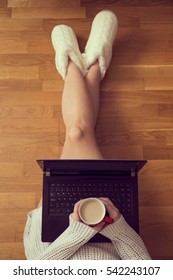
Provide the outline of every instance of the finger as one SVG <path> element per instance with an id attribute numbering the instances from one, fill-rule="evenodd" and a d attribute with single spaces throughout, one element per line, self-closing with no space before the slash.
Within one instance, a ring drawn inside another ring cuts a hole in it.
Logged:
<path id="1" fill-rule="evenodd" d="M 103 203 L 104 203 L 106 208 L 108 212 L 109 213 L 116 210 L 116 208 L 108 203 L 107 201 L 103 201 Z"/>
<path id="2" fill-rule="evenodd" d="M 115 210 L 118 210 L 111 200 L 109 198 L 105 197 L 99 197 L 99 199 L 106 205 L 104 206 L 109 205 Z"/>
<path id="3" fill-rule="evenodd" d="M 75 203 L 73 211 L 74 213 L 78 213 L 78 211 L 80 203 L 78 202 L 76 203 Z"/>
<path id="4" fill-rule="evenodd" d="M 84 199 L 79 200 L 76 204 L 75 202 L 74 209 L 73 211 L 76 213 L 78 213 L 79 207 L 81 203 Z"/>
<path id="5" fill-rule="evenodd" d="M 81 221 L 79 214 L 79 207 L 81 203 L 83 200 L 78 201 L 77 203 L 75 203 L 72 215 L 71 216 L 74 220 Z"/>
<path id="6" fill-rule="evenodd" d="M 107 197 L 99 197 L 99 199 L 101 199 L 105 201 L 111 205 L 115 207 L 115 206 L 111 200 Z"/>
<path id="7" fill-rule="evenodd" d="M 76 221 L 80 221 L 80 219 L 79 215 L 73 212 L 71 215 L 71 218 Z"/>
<path id="8" fill-rule="evenodd" d="M 103 202 L 109 215 L 111 216 L 112 212 L 116 211 L 116 208 L 109 204 L 106 200 L 102 199 L 101 201 Z"/>
<path id="9" fill-rule="evenodd" d="M 114 205 L 112 207 L 112 202 L 110 205 L 107 199 L 101 199 L 103 202 L 110 217 L 115 221 L 119 219 L 121 215 L 119 211 Z"/>

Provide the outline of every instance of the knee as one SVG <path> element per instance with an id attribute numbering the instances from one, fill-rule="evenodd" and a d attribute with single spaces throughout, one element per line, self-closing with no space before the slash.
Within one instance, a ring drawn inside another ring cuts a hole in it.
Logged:
<path id="1" fill-rule="evenodd" d="M 68 132 L 68 136 L 70 140 L 75 142 L 78 141 L 82 140 L 84 137 L 84 130 L 80 127 L 75 125 L 71 127 L 70 128 Z"/>

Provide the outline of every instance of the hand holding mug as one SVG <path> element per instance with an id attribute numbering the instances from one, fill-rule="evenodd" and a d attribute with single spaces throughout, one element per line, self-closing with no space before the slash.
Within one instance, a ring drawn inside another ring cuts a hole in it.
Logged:
<path id="1" fill-rule="evenodd" d="M 87 225 L 90 226 L 97 231 L 101 231 L 104 226 L 106 222 L 111 223 L 114 221 L 111 218 L 107 217 L 105 217 L 106 211 L 106 209 L 103 203 L 100 199 L 96 198 L 87 198 L 81 200 L 75 204 L 73 213 L 72 213 L 71 217 L 75 220 L 82 222 Z"/>
<path id="2" fill-rule="evenodd" d="M 103 202 L 109 215 L 109 217 L 113 219 L 115 223 L 119 218 L 120 218 L 121 214 L 118 209 L 118 208 L 115 207 L 115 206 L 109 198 L 103 197 L 98 198 Z"/>
<path id="3" fill-rule="evenodd" d="M 98 231 L 101 231 L 106 224 L 109 224 L 114 222 L 120 215 L 118 210 L 108 198 L 86 198 L 88 199 L 83 199 L 76 203 L 74 207 L 74 210 L 72 214 L 72 218 L 75 220 L 80 221 L 90 226 L 94 229 Z M 106 215 L 106 209 L 107 211 L 110 217 L 106 216 Z"/>

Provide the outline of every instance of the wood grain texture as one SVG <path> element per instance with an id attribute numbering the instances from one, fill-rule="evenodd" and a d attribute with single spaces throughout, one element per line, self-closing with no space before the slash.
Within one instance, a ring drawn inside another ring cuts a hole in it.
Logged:
<path id="1" fill-rule="evenodd" d="M 26 19 L 24 18 L 31 19 L 35 19 L 40 18 L 38 19 L 53 18 L 57 18 L 61 19 L 68 18 L 85 18 L 85 8 L 80 7 L 74 8 L 56 8 L 58 9 L 52 8 L 12 8 L 12 18 L 17 19 Z"/>
<path id="2" fill-rule="evenodd" d="M 14 8 L 19 7 L 23 7 L 27 8 L 29 7 L 38 8 L 43 8 L 48 7 L 48 8 L 52 7 L 56 8 L 60 8 L 69 7 L 67 8 L 74 7 L 80 7 L 80 0 L 72 0 L 74 1 L 68 0 L 48 0 L 50 1 L 44 0 L 7 0 L 7 5 L 9 8 L 14 7 Z"/>
<path id="3" fill-rule="evenodd" d="M 77 0 L 73 1 L 67 0 L 1 0 L 0 6 L 0 152 L 0 259 L 25 259 L 22 236 L 28 212 L 37 206 L 42 190 L 42 174 L 36 162 L 37 158 L 59 158 L 65 138 L 65 129 L 61 113 L 61 101 L 64 82 L 56 70 L 54 63 L 54 51 L 50 40 L 51 32 L 54 26 L 63 23 L 71 26 L 77 35 L 81 51 L 83 51 L 89 34 L 93 17 L 102 9 L 110 9 L 116 13 L 119 21 L 119 28 L 113 48 L 113 57 L 105 78 L 101 84 L 101 92 L 100 109 L 96 132 L 97 142 L 105 158 L 128 159 L 148 159 L 148 164 L 139 172 L 140 233 L 153 259 L 173 259 L 173 253 L 173 203 L 173 105 L 173 2 L 169 0 L 126 1 L 100 0 Z"/>
<path id="4" fill-rule="evenodd" d="M 116 7 L 135 7 L 135 6 L 139 7 L 162 6 L 173 6 L 172 0 L 147 0 L 144 2 L 140 0 L 136 0 L 130 1 L 132 0 L 127 0 L 121 1 L 123 0 L 117 0 L 116 3 Z M 95 0 L 95 6 L 107 7 L 110 6 L 115 6 L 114 0 Z M 89 7 L 92 6 L 93 8 L 93 0 L 81 0 L 82 5 L 85 5 Z"/>

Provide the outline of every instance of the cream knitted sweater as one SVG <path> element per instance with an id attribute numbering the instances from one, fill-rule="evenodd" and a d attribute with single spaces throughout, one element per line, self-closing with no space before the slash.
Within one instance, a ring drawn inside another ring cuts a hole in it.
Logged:
<path id="1" fill-rule="evenodd" d="M 69 217 L 69 226 L 54 242 L 50 243 L 41 242 L 41 222 L 42 208 L 38 208 L 28 213 L 28 217 L 24 232 L 24 242 L 25 252 L 27 259 L 33 259 L 60 260 L 67 259 L 72 260 L 77 259 L 97 260 L 134 259 L 151 259 L 144 244 L 140 237 L 126 222 L 122 215 L 117 222 L 105 227 L 100 233 L 109 238 L 113 242 L 107 243 L 86 243 L 98 232 L 90 227 Z"/>

